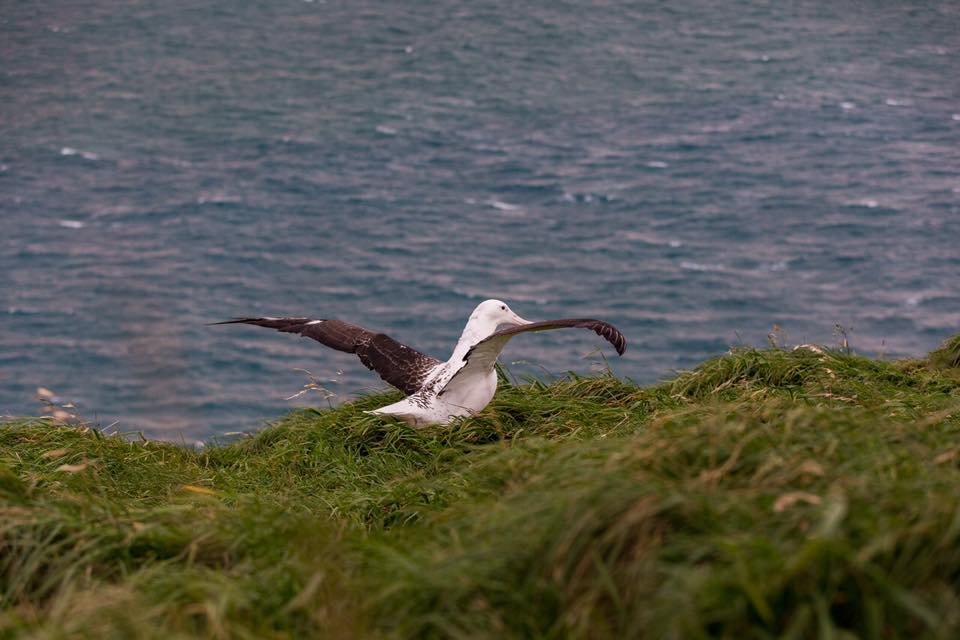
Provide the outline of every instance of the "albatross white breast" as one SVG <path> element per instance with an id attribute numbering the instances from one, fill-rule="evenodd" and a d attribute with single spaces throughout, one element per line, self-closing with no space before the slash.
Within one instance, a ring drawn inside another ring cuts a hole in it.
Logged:
<path id="1" fill-rule="evenodd" d="M 340 320 L 299 318 L 239 318 L 214 324 L 252 324 L 312 338 L 331 348 L 350 353 L 355 353 L 366 367 L 375 371 L 387 382 L 408 395 L 403 400 L 369 412 L 378 415 L 394 416 L 413 426 L 447 423 L 456 417 L 470 415 L 483 409 L 494 396 L 498 384 L 494 366 L 501 351 L 511 338 L 521 333 L 564 328 L 581 328 L 590 329 L 611 343 L 621 356 L 626 349 L 626 337 L 612 325 L 596 319 L 564 319 L 533 322 L 521 318 L 502 301 L 491 299 L 479 304 L 471 315 L 449 359 L 444 362 L 421 353 L 387 336 Z"/>

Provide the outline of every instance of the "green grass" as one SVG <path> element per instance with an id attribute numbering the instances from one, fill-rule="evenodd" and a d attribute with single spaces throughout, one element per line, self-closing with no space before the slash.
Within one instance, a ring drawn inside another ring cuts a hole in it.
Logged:
<path id="1" fill-rule="evenodd" d="M 398 397 L 391 394 L 366 397 L 335 410 L 299 411 L 235 443 L 192 450 L 170 444 L 101 436 L 95 431 L 42 419 L 13 420 L 0 429 L 0 637 L 204 637 L 227 638 L 372 637 L 659 638 L 892 637 L 951 638 L 960 636 L 960 377 L 956 337 L 922 361 L 877 361 L 829 350 L 740 350 L 649 388 L 607 376 L 503 386 L 483 414 L 448 426 L 416 430 L 362 413 Z"/>

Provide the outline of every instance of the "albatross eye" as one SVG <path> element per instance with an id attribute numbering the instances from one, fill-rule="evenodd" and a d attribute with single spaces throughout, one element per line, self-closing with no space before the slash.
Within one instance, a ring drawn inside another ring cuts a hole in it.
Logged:
<path id="1" fill-rule="evenodd" d="M 501 305 L 500 309 L 506 311 L 506 307 L 505 305 Z"/>

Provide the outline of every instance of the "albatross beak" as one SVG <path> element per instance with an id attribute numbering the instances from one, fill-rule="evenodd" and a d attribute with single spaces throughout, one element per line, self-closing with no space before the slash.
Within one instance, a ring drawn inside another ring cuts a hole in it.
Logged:
<path id="1" fill-rule="evenodd" d="M 510 314 L 510 322 L 518 326 L 523 325 L 531 324 L 534 322 L 523 319 L 515 313 L 511 311 Z"/>

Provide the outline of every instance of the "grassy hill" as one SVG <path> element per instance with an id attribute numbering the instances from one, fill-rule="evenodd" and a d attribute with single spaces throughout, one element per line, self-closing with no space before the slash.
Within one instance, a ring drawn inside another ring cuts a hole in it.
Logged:
<path id="1" fill-rule="evenodd" d="M 656 386 L 642 387 L 611 377 L 572 378 L 549 384 L 504 385 L 482 415 L 449 426 L 415 430 L 361 413 L 399 397 L 389 394 L 368 397 L 334 410 L 299 411 L 238 442 L 194 451 L 166 443 L 118 438 L 44 419 L 18 419 L 0 426 L 0 637 L 177 637 L 254 638 L 317 637 L 765 638 L 782 637 L 960 637 L 960 335 L 922 361 L 877 361 L 820 348 L 739 350 Z"/>

